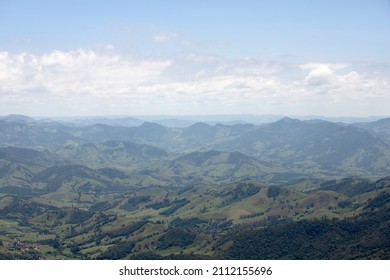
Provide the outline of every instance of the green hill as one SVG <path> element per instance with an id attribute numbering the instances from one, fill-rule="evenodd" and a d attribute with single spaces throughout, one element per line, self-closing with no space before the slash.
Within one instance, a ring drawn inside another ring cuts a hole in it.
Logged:
<path id="1" fill-rule="evenodd" d="M 216 124 L 196 123 L 186 127 L 165 127 L 159 124 L 134 120 L 109 120 L 99 123 L 95 120 L 77 121 L 70 123 L 44 120 L 38 121 L 19 116 L 0 118 L 0 259 L 247 259 L 388 259 L 390 255 L 389 237 L 390 179 L 390 144 L 386 138 L 387 120 L 364 124 L 349 125 L 318 120 L 303 121 L 287 118 L 263 125 L 243 124 Z M 124 126 L 112 126 L 123 122 L 129 124 Z"/>

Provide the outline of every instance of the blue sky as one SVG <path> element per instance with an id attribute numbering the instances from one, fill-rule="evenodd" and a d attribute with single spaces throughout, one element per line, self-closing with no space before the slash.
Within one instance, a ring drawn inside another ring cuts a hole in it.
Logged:
<path id="1" fill-rule="evenodd" d="M 204 1 L 34 1 L 0 0 L 0 115 L 15 113 L 52 116 L 58 115 L 207 114 L 247 113 L 266 114 L 347 116 L 389 115 L 390 101 L 390 0 L 344 1 L 248 1 Z"/>

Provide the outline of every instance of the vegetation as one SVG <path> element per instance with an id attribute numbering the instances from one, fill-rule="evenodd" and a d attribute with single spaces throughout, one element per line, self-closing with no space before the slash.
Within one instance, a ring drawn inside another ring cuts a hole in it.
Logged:
<path id="1" fill-rule="evenodd" d="M 169 128 L 151 122 L 132 127 L 114 126 L 105 124 L 71 125 L 53 122 L 19 121 L 0 119 L 0 259 L 390 259 L 390 176 L 390 145 L 388 120 L 373 123 L 346 125 L 320 121 L 300 121 L 287 118 L 264 125 L 239 124 L 229 125 L 199 123 L 183 128 Z"/>
<path id="2" fill-rule="evenodd" d="M 157 249 L 162 250 L 177 246 L 180 247 L 184 247 L 189 245 L 193 243 L 196 237 L 196 235 L 190 231 L 178 228 L 174 228 L 169 230 L 164 234 L 164 235 L 157 240 Z"/>
<path id="3" fill-rule="evenodd" d="M 362 215 L 357 218 L 348 218 L 342 221 L 338 220 L 323 219 L 310 221 L 308 220 L 284 224 L 264 229 L 242 231 L 237 233 L 231 237 L 227 237 L 223 242 L 234 242 L 227 250 L 220 253 L 223 257 L 231 259 L 390 259 L 390 209 L 385 209 L 382 211 Z"/>

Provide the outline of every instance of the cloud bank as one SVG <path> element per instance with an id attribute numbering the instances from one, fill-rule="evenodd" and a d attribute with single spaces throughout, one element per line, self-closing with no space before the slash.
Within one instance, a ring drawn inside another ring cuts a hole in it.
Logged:
<path id="1" fill-rule="evenodd" d="M 296 64 L 277 62 L 264 62 L 246 58 L 233 61 L 229 61 L 217 56 L 188 53 L 164 58 L 140 57 L 116 53 L 113 46 L 101 52 L 88 49 L 80 49 L 66 52 L 57 50 L 42 54 L 0 52 L 0 95 L 1 115 L 12 113 L 23 113 L 35 115 L 93 115 L 116 114 L 191 114 L 250 113 L 350 115 L 375 115 L 386 114 L 386 110 L 390 105 L 390 77 L 382 71 L 364 71 L 364 66 L 347 63 L 326 63 L 310 62 L 302 64 Z M 161 34 L 154 39 L 162 42 L 172 38 L 173 34 Z"/>

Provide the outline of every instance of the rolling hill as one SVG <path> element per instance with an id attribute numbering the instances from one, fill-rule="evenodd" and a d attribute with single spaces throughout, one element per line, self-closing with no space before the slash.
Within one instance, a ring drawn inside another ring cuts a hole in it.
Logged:
<path id="1" fill-rule="evenodd" d="M 48 120 L 38 121 L 22 116 L 0 118 L 0 259 L 244 259 L 255 258 L 298 259 L 302 258 L 347 259 L 385 259 L 390 257 L 388 211 L 390 204 L 390 149 L 386 134 L 386 120 L 365 124 L 345 124 L 319 120 L 303 121 L 287 118 L 261 125 L 236 123 L 232 125 L 222 124 L 193 123 L 188 127 L 174 128 L 146 121 L 136 126 L 111 126 L 127 120 L 116 121 L 68 123 Z"/>

